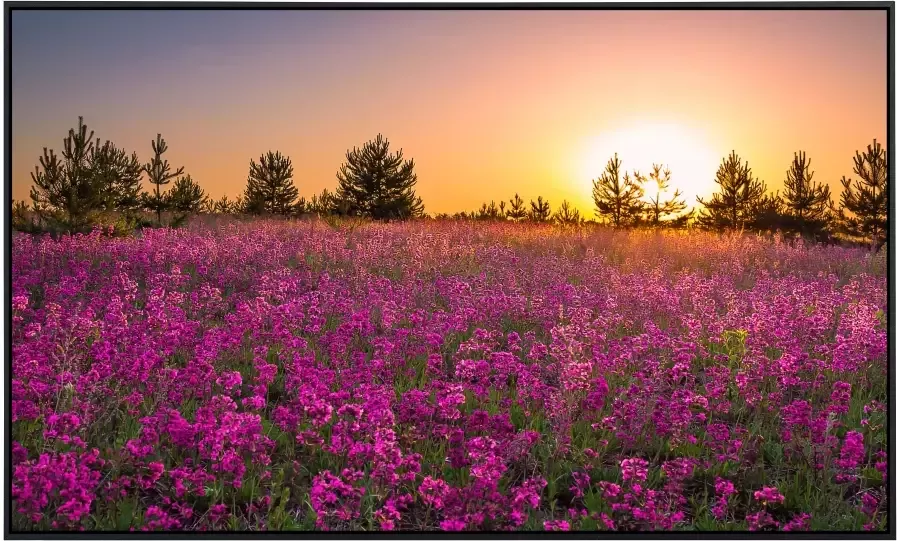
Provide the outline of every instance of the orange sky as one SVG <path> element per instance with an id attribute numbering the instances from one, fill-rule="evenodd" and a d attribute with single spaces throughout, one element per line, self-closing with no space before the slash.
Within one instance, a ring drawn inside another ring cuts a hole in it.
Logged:
<path id="1" fill-rule="evenodd" d="M 692 204 L 697 191 L 706 191 L 719 161 L 735 148 L 770 187 L 780 189 L 793 152 L 807 150 L 818 180 L 829 182 L 838 194 L 842 175 L 851 175 L 853 153 L 876 139 L 886 143 L 886 11 L 875 11 L 763 11 L 297 12 L 14 12 L 12 16 L 13 198 L 27 199 L 30 176 L 44 145 L 61 151 L 62 138 L 82 114 L 91 129 L 147 160 L 157 131 L 169 142 L 168 161 L 184 168 L 214 197 L 239 195 L 245 184 L 249 160 L 268 150 L 279 150 L 292 157 L 299 194 L 309 197 L 324 188 L 336 189 L 335 174 L 347 149 L 382 133 L 417 163 L 418 190 L 429 213 L 471 210 L 491 199 L 547 197 L 555 209 L 564 197 L 592 217 L 590 178 L 596 176 L 622 132 L 632 141 L 650 137 L 658 161 L 686 159 L 672 154 L 700 154 L 687 179 L 673 168 L 673 187 L 681 187 Z M 689 134 L 693 143 L 657 141 L 658 134 Z M 623 166 L 650 158 L 622 154 Z M 657 124 L 674 128 L 651 134 Z"/>

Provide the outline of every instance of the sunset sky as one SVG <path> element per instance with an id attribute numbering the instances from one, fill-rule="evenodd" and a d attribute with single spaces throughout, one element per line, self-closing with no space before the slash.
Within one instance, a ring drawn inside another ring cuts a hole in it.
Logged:
<path id="1" fill-rule="evenodd" d="M 484 201 L 546 196 L 555 208 L 565 197 L 592 217 L 591 182 L 614 151 L 619 152 L 626 170 L 655 161 L 670 164 L 673 186 L 683 189 L 689 203 L 713 190 L 713 176 L 720 160 L 734 148 L 772 189 L 780 189 L 794 151 L 806 150 L 819 181 L 829 182 L 838 194 L 841 175 L 851 175 L 852 155 L 876 139 L 885 144 L 887 112 L 886 11 L 403 11 L 242 11 L 12 12 L 13 199 L 27 199 L 33 169 L 44 146 L 61 151 L 62 139 L 82 114 L 90 129 L 148 161 L 156 132 L 168 140 L 170 164 L 183 167 L 213 198 L 239 196 L 245 185 L 249 161 L 271 148 L 291 156 L 300 196 L 336 188 L 335 174 L 348 149 L 382 133 L 416 163 L 419 193 L 429 213 L 474 210 Z"/>

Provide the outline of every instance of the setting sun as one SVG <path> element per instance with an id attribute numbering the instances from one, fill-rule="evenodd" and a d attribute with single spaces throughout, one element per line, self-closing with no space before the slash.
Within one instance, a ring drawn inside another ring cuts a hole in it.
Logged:
<path id="1" fill-rule="evenodd" d="M 655 122 L 635 122 L 608 131 L 584 144 L 581 176 L 591 190 L 591 180 L 601 175 L 609 159 L 616 153 L 622 162 L 622 170 L 629 173 L 639 172 L 646 176 L 651 172 L 653 164 L 660 164 L 671 171 L 669 192 L 679 189 L 690 209 L 695 206 L 697 196 L 705 197 L 713 192 L 715 172 L 722 157 L 695 131 L 679 124 Z M 647 197 L 656 193 L 656 184 L 649 181 L 644 186 Z"/>

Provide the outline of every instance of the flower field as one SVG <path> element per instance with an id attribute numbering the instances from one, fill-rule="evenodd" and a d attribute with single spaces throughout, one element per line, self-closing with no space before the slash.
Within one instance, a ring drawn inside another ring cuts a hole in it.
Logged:
<path id="1" fill-rule="evenodd" d="M 12 250 L 12 529 L 161 530 L 839 530 L 886 529 L 886 255 L 853 248 L 793 245 L 752 236 L 561 229 L 552 226 L 439 222 L 369 225 L 261 221 L 194 225 L 182 230 L 146 230 L 141 237 L 75 236 L 58 240 L 15 235 Z"/>

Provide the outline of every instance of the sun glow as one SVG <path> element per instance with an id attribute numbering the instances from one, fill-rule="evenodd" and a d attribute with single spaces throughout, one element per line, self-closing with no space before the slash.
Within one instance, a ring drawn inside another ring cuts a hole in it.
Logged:
<path id="1" fill-rule="evenodd" d="M 697 205 L 696 196 L 706 197 L 713 193 L 715 172 L 722 157 L 707 144 L 699 134 L 679 124 L 669 123 L 643 122 L 628 125 L 619 129 L 609 131 L 587 142 L 584 149 L 581 177 L 588 182 L 591 190 L 591 180 L 601 175 L 608 161 L 616 153 L 621 161 L 621 170 L 632 175 L 636 171 L 647 177 L 653 169 L 652 164 L 658 164 L 669 169 L 671 174 L 668 190 L 660 196 L 662 201 L 671 196 L 676 189 L 680 190 L 686 203 L 691 209 Z M 645 189 L 645 198 L 657 196 L 657 184 L 648 178 L 643 185 Z"/>

